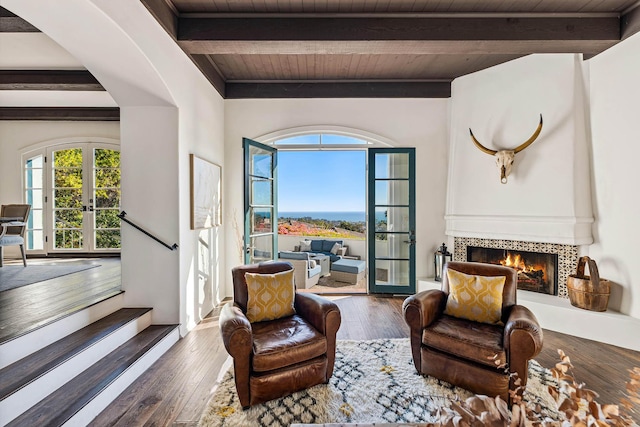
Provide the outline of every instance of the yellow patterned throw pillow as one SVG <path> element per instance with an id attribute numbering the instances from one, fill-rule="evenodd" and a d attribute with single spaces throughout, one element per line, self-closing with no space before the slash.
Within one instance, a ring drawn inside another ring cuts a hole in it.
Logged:
<path id="1" fill-rule="evenodd" d="M 295 296 L 294 275 L 294 270 L 289 270 L 284 272 L 272 274 L 244 273 L 248 289 L 247 317 L 250 322 L 256 322 L 272 320 L 288 316 L 295 314 L 294 303 Z"/>
<path id="2" fill-rule="evenodd" d="M 453 316 L 479 322 L 491 324 L 499 323 L 501 320 L 502 308 L 502 295 L 506 277 L 502 276 L 489 277 L 485 276 L 468 275 L 454 270 L 448 269 L 447 274 L 450 291 L 446 306 L 444 313 Z"/>

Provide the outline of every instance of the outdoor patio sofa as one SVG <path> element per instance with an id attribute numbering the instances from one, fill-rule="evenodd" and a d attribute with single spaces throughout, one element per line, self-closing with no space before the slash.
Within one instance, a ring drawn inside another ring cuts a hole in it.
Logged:
<path id="1" fill-rule="evenodd" d="M 295 246 L 294 252 L 307 252 L 312 254 L 322 254 L 330 257 L 330 262 L 332 263 L 339 260 L 346 255 L 347 250 L 347 246 L 345 246 L 343 240 L 313 239 L 300 241 L 300 244 Z M 338 246 L 335 251 L 333 249 L 337 242 Z"/>

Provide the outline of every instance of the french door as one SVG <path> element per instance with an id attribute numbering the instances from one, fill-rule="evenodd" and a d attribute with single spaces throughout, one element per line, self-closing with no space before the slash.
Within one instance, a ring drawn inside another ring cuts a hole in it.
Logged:
<path id="1" fill-rule="evenodd" d="M 413 294 L 416 288 L 415 259 L 415 148 L 369 148 L 368 153 L 368 237 L 369 283 L 369 292 L 378 293 Z"/>
<path id="2" fill-rule="evenodd" d="M 244 219 L 245 223 L 244 232 L 245 264 L 252 264 L 277 258 L 277 200 L 276 193 L 277 171 L 277 149 L 243 137 L 244 159 Z"/>
<path id="3" fill-rule="evenodd" d="M 105 144 L 85 143 L 50 148 L 47 152 L 47 175 L 50 181 L 45 205 L 46 225 L 46 247 L 48 252 L 111 252 L 120 250 L 120 220 L 118 216 L 120 205 L 120 153 L 114 146 Z"/>

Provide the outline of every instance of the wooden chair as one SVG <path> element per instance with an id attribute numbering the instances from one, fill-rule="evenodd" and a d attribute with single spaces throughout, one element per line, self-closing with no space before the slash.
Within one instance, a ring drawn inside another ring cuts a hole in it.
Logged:
<path id="1" fill-rule="evenodd" d="M 23 225 L 11 225 L 11 223 L 3 224 L 0 234 L 0 267 L 3 267 L 3 259 L 4 255 L 3 250 L 5 246 L 20 246 L 24 266 L 26 267 L 26 256 L 24 244 L 24 234 L 27 228 L 26 223 L 32 206 L 28 204 L 11 204 L 7 205 L 3 205 L 0 209 L 0 217 L 11 217 L 22 218 L 18 221 Z"/>

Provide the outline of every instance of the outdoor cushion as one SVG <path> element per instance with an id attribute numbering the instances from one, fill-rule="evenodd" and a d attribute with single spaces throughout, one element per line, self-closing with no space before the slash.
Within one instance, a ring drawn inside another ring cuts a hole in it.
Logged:
<path id="1" fill-rule="evenodd" d="M 291 259 L 308 260 L 309 258 L 309 253 L 307 252 L 301 252 L 285 251 L 281 251 L 279 254 L 279 258 L 282 259 Z"/>
<path id="2" fill-rule="evenodd" d="M 311 241 L 309 240 L 302 240 L 298 243 L 300 243 L 300 251 L 303 252 L 307 252 L 311 251 Z"/>
<path id="3" fill-rule="evenodd" d="M 340 260 L 333 262 L 331 266 L 331 270 L 343 272 L 356 274 L 360 273 L 364 271 L 366 266 L 366 262 L 362 260 L 340 259 Z"/>
<path id="4" fill-rule="evenodd" d="M 321 252 L 324 250 L 322 249 L 324 240 L 311 240 L 311 251 L 314 252 Z"/>
<path id="5" fill-rule="evenodd" d="M 322 247 L 321 252 L 331 252 L 331 250 L 333 247 L 335 243 L 339 243 L 341 247 L 342 245 L 342 240 L 335 241 L 333 240 L 323 240 L 322 243 Z"/>
<path id="6" fill-rule="evenodd" d="M 308 269 L 308 277 L 310 278 L 316 276 L 316 275 L 321 273 L 321 266 L 319 265 L 317 265 L 313 267 Z"/>

